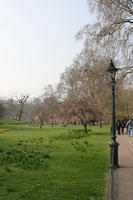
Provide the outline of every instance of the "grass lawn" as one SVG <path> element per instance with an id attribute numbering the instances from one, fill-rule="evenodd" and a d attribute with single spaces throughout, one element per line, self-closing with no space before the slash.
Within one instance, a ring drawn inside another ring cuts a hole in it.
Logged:
<path id="1" fill-rule="evenodd" d="M 66 127 L 56 126 L 52 127 L 48 126 L 44 126 L 41 130 L 37 127 L 28 126 L 26 124 L 11 120 L 0 120 L 0 200 L 104 200 L 104 192 L 106 175 L 109 164 L 109 127 L 107 126 L 101 128 L 92 126 L 88 128 L 92 130 L 87 136 L 83 131 L 82 126 L 70 126 Z"/>

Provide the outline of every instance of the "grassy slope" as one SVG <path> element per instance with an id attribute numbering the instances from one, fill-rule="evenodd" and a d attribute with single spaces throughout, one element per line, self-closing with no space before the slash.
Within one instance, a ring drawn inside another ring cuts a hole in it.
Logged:
<path id="1" fill-rule="evenodd" d="M 71 129 L 73 134 L 79 127 L 71 126 L 64 128 L 57 126 L 53 128 L 49 126 L 45 127 L 41 130 L 40 129 L 23 124 L 9 124 L 1 124 L 0 127 L 0 147 L 5 149 L 14 149 L 23 150 L 26 145 L 26 150 L 38 149 L 40 153 L 48 153 L 52 156 L 45 161 L 46 167 L 38 169 L 39 170 L 27 169 L 23 170 L 22 167 L 16 167 L 7 162 L 5 165 L 0 167 L 0 200 L 17 200 L 21 199 L 32 200 L 87 200 L 91 199 L 98 200 L 102 200 L 104 195 L 105 179 L 107 170 L 109 163 L 109 154 L 108 150 L 109 136 L 109 127 L 104 127 L 101 129 L 97 127 L 90 127 L 94 132 L 88 137 L 82 137 L 75 140 L 75 136 L 66 138 L 65 135 L 68 135 L 68 130 Z M 0 156 L 4 153 L 1 151 Z"/>

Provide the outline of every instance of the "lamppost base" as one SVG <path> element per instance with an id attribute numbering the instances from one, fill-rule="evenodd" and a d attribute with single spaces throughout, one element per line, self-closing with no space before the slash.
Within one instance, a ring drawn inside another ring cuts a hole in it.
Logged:
<path id="1" fill-rule="evenodd" d="M 118 161 L 118 149 L 119 143 L 115 141 L 111 141 L 110 146 L 110 155 L 111 153 L 110 158 L 111 160 L 110 161 L 111 167 L 115 169 L 120 167 Z"/>

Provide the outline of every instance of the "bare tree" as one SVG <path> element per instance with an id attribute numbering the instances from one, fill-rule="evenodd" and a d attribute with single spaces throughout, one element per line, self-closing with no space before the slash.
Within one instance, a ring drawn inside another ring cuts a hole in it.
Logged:
<path id="1" fill-rule="evenodd" d="M 40 128 L 41 129 L 44 124 L 44 122 L 48 122 L 49 121 L 49 117 L 48 108 L 46 104 L 44 103 L 38 103 L 40 104 L 35 104 L 34 108 L 31 115 L 31 120 L 33 124 L 39 124 Z"/>
<path id="2" fill-rule="evenodd" d="M 62 74 L 59 86 L 61 86 L 61 92 L 64 92 L 63 98 L 62 102 L 64 102 L 61 107 L 62 107 L 62 110 L 69 107 L 69 109 L 64 111 L 63 110 L 65 116 L 66 113 L 68 117 L 72 116 L 72 120 L 76 115 L 81 117 L 79 118 L 82 118 L 82 123 L 85 127 L 88 122 L 93 119 L 94 120 L 101 121 L 105 111 L 106 107 L 106 103 L 108 95 L 107 86 L 107 81 L 105 75 L 105 71 L 106 63 L 103 58 L 100 58 L 91 53 L 87 58 L 87 62 L 85 65 L 83 61 L 85 55 L 80 55 L 69 68 L 66 68 L 66 71 Z M 84 101 L 84 108 L 82 105 L 82 113 L 84 113 L 84 120 L 80 113 L 79 108 L 81 109 L 81 101 L 78 100 L 82 100 L 82 104 Z M 86 108 L 86 112 L 85 114 L 85 110 Z"/>
<path id="3" fill-rule="evenodd" d="M 18 110 L 17 107 L 17 103 L 15 99 L 11 97 L 12 98 L 6 99 L 8 100 L 3 100 L 3 101 L 5 108 L 5 117 L 15 119 L 17 119 L 17 114 Z"/>
<path id="4" fill-rule="evenodd" d="M 19 97 L 17 97 L 17 101 L 18 107 L 17 112 L 19 122 L 20 121 L 24 112 L 24 107 L 29 97 L 29 95 L 23 95 L 23 94 Z"/>
<path id="5" fill-rule="evenodd" d="M 111 57 L 115 59 L 123 69 L 122 74 L 123 78 L 124 77 L 129 73 L 133 72 L 133 64 L 132 66 L 133 60 L 133 6 L 133 1 L 131 0 L 88 0 L 89 10 L 97 15 L 97 21 L 95 24 L 91 25 L 89 24 L 85 25 L 83 29 L 79 31 L 78 35 L 77 33 L 77 38 L 81 39 L 81 37 L 84 41 L 85 48 L 91 49 L 93 48 L 97 49 L 98 53 L 100 51 L 106 57 Z"/>
<path id="6" fill-rule="evenodd" d="M 0 118 L 3 117 L 4 117 L 5 112 L 5 108 L 2 101 L 1 103 L 0 101 Z"/>
<path id="7" fill-rule="evenodd" d="M 51 123 L 52 128 L 53 127 L 55 119 L 57 118 L 57 113 L 59 105 L 57 98 L 56 90 L 54 89 L 52 85 L 47 85 L 44 89 L 43 99 L 43 103 L 47 105 L 47 107 L 49 115 L 49 119 Z"/>
<path id="8" fill-rule="evenodd" d="M 122 119 L 128 119 L 132 116 L 133 110 L 133 100 L 132 102 L 133 96 L 133 90 L 132 88 L 128 88 L 122 87 L 122 84 L 121 87 L 117 88 L 116 93 L 116 116 L 117 116 Z"/>

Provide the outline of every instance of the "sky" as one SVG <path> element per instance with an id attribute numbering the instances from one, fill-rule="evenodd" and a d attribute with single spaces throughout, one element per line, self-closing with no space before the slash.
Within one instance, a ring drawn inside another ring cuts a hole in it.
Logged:
<path id="1" fill-rule="evenodd" d="M 66 67 L 71 65 L 75 56 L 79 53 L 82 47 L 82 43 L 75 40 L 75 35 L 85 24 L 94 22 L 95 18 L 88 10 L 87 0 L 0 0 L 0 75 L 0 98 L 10 98 L 11 96 L 23 94 L 28 94 L 32 97 L 37 97 L 43 93 L 43 88 L 48 85 L 57 85 L 60 79 L 60 75 L 64 72 Z"/>

